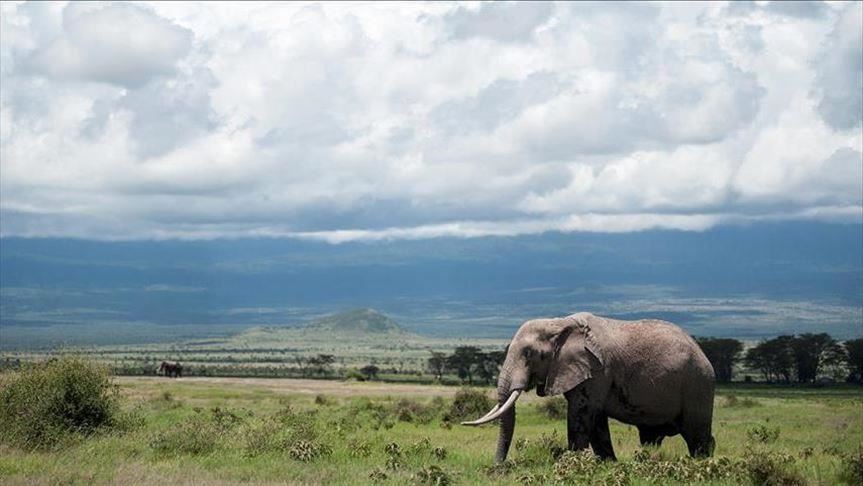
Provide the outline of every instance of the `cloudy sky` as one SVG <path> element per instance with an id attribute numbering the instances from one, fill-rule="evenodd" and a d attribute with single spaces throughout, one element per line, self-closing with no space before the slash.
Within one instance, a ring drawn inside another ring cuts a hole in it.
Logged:
<path id="1" fill-rule="evenodd" d="M 863 7 L 862 3 L 654 4 L 358 4 L 26 3 L 2 2 L 0 19 L 0 230 L 3 236 L 69 236 L 98 239 L 207 238 L 242 236 L 289 236 L 335 240 L 529 234 L 551 230 L 632 231 L 653 228 L 700 230 L 727 223 L 793 219 L 863 222 Z"/>

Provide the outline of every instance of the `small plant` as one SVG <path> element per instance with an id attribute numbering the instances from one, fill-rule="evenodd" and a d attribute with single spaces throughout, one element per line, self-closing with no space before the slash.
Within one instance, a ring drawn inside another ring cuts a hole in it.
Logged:
<path id="1" fill-rule="evenodd" d="M 324 395 L 320 394 L 318 394 L 315 398 L 314 403 L 319 406 L 328 406 L 333 404 L 333 401 L 328 397 Z"/>
<path id="2" fill-rule="evenodd" d="M 486 466 L 484 470 L 486 475 L 492 478 L 498 478 L 509 475 L 516 468 L 516 464 L 511 460 L 508 459 L 499 463 L 495 463 L 489 466 Z"/>
<path id="3" fill-rule="evenodd" d="M 437 465 L 423 466 L 414 476 L 414 478 L 419 484 L 441 486 L 446 486 L 452 483 L 451 475 Z"/>
<path id="4" fill-rule="evenodd" d="M 288 453 L 290 457 L 296 460 L 307 462 L 322 456 L 330 455 L 332 452 L 331 448 L 325 444 L 315 441 L 299 440 L 288 447 Z"/>
<path id="5" fill-rule="evenodd" d="M 387 480 L 388 476 L 384 469 L 380 468 L 376 468 L 369 473 L 369 479 L 373 482 L 379 482 Z"/>
<path id="6" fill-rule="evenodd" d="M 762 424 L 761 424 L 746 430 L 747 437 L 752 441 L 766 444 L 775 442 L 778 439 L 780 432 L 778 428 L 772 428 Z"/>
<path id="7" fill-rule="evenodd" d="M 368 442 L 360 441 L 355 439 L 348 442 L 349 456 L 357 458 L 362 458 L 369 457 L 372 452 L 370 444 Z"/>
<path id="8" fill-rule="evenodd" d="M 456 394 L 444 419 L 450 422 L 458 422 L 470 418 L 474 418 L 482 416 L 490 410 L 493 406 L 493 401 L 487 396 L 485 392 L 469 388 L 462 388 Z"/>
<path id="9" fill-rule="evenodd" d="M 399 421 L 423 424 L 431 422 L 440 410 L 413 400 L 407 399 L 401 399 L 394 406 L 394 415 Z"/>
<path id="10" fill-rule="evenodd" d="M 560 420 L 567 417 L 568 403 L 563 397 L 552 397 L 546 399 L 540 403 L 538 407 L 541 413 L 542 413 L 550 419 L 555 420 Z"/>
<path id="11" fill-rule="evenodd" d="M 599 465 L 599 459 L 589 450 L 581 451 L 567 451 L 562 454 L 555 463 L 553 470 L 556 478 L 563 481 L 581 476 L 590 476 Z"/>
<path id="12" fill-rule="evenodd" d="M 387 444 L 384 449 L 384 450 L 388 457 L 386 464 L 386 468 L 390 470 L 399 470 L 402 466 L 402 451 L 400 447 L 397 443 L 393 442 Z"/>
<path id="13" fill-rule="evenodd" d="M 407 455 L 417 455 L 429 452 L 431 451 L 431 443 L 429 437 L 423 437 L 422 439 L 410 445 L 406 450 Z"/>
<path id="14" fill-rule="evenodd" d="M 790 468 L 794 461 L 793 457 L 789 454 L 756 450 L 750 450 L 746 455 L 742 465 L 752 483 L 756 485 L 773 486 L 797 486 L 805 484 L 805 480 L 797 472 Z"/>
<path id="15" fill-rule="evenodd" d="M 436 447 L 432 450 L 432 454 L 437 460 L 442 460 L 446 459 L 447 455 L 447 450 L 443 447 Z"/>
<path id="16" fill-rule="evenodd" d="M 843 457 L 842 462 L 842 469 L 839 477 L 849 485 L 859 484 L 863 484 L 863 449 L 859 449 L 856 453 L 849 454 Z"/>

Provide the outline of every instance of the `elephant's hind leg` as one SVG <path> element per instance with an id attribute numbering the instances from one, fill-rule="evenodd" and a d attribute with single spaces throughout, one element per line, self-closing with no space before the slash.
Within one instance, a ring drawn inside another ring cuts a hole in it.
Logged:
<path id="1" fill-rule="evenodd" d="M 710 423 L 706 425 L 695 425 L 685 426 L 681 432 L 687 444 L 689 451 L 691 457 L 708 457 L 712 456 L 715 445 L 715 441 L 711 434 L 711 430 Z"/>
<path id="2" fill-rule="evenodd" d="M 640 425 L 638 427 L 640 442 L 642 446 L 660 446 L 664 438 L 665 438 L 664 427 L 656 427 Z"/>
<path id="3" fill-rule="evenodd" d="M 613 445 L 611 440 L 607 416 L 601 413 L 595 413 L 593 427 L 590 437 L 590 442 L 594 452 L 598 456 L 602 459 L 617 460 L 613 449 Z"/>

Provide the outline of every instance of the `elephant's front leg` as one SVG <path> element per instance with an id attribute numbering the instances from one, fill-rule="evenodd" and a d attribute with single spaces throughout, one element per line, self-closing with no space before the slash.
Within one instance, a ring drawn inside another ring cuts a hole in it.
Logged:
<path id="1" fill-rule="evenodd" d="M 583 389 L 570 391 L 566 397 L 568 402 L 567 425 L 568 449 L 575 451 L 586 449 L 590 443 L 590 439 L 594 423 L 594 419 L 587 402 L 586 395 Z"/>
<path id="2" fill-rule="evenodd" d="M 608 422 L 608 418 L 604 413 L 598 412 L 593 415 L 594 421 L 594 425 L 591 436 L 590 442 L 595 454 L 602 459 L 616 460 L 610 435 Z"/>

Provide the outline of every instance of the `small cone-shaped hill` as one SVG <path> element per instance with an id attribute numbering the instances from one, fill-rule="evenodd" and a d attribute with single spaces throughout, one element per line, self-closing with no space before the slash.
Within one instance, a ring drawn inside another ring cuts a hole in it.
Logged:
<path id="1" fill-rule="evenodd" d="M 304 330 L 315 332 L 330 332 L 337 334 L 374 335 L 391 334 L 407 334 L 404 330 L 391 318 L 373 309 L 355 309 L 328 316 L 315 321 L 308 325 Z"/>

